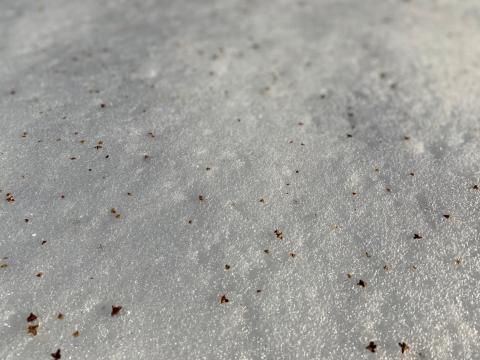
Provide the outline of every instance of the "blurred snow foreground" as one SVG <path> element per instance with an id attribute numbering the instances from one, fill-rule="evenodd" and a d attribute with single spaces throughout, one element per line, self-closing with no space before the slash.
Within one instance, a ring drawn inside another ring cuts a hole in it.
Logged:
<path id="1" fill-rule="evenodd" d="M 480 359 L 479 219 L 480 215 L 480 3 L 475 0 L 403 1 L 399 0 L 201 1 L 2 1 L 0 7 L 0 359 Z"/>

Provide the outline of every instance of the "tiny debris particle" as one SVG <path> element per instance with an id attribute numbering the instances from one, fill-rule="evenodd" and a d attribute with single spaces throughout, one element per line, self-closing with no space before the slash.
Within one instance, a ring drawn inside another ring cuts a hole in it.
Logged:
<path id="1" fill-rule="evenodd" d="M 224 268 L 226 269 L 224 270 L 228 270 L 232 267 L 230 265 L 226 264 Z"/>
<path id="2" fill-rule="evenodd" d="M 293 258 L 296 257 L 296 254 L 292 252 L 289 252 L 288 255 Z"/>
<path id="3" fill-rule="evenodd" d="M 119 315 L 120 312 L 122 308 L 122 306 L 118 305 L 119 306 L 113 305 L 112 304 L 112 308 L 111 315 L 112 317 L 118 315 Z"/>
<path id="4" fill-rule="evenodd" d="M 31 322 L 35 321 L 38 317 L 33 313 L 31 312 L 27 318 L 27 320 L 26 318 L 27 322 Z"/>
<path id="5" fill-rule="evenodd" d="M 261 289 L 257 289 L 256 291 L 257 293 L 261 293 L 263 291 Z"/>
<path id="6" fill-rule="evenodd" d="M 422 239 L 423 237 L 416 233 L 415 233 L 413 237 L 415 239 Z"/>
<path id="7" fill-rule="evenodd" d="M 404 140 L 406 141 L 410 140 L 410 137 L 408 136 L 404 136 Z"/>
<path id="8" fill-rule="evenodd" d="M 192 220 L 190 220 L 192 219 L 188 220 L 188 224 L 192 224 Z"/>
<path id="9" fill-rule="evenodd" d="M 129 196 L 132 196 L 132 193 L 131 192 L 127 192 L 128 197 Z"/>
<path id="10" fill-rule="evenodd" d="M 347 278 L 350 279 L 352 278 L 352 274 L 351 273 L 347 273 Z"/>
<path id="11" fill-rule="evenodd" d="M 460 265 L 462 261 L 462 259 L 460 258 L 456 258 L 455 260 L 455 264 L 458 265 Z"/>
<path id="12" fill-rule="evenodd" d="M 60 313 L 58 313 L 57 318 L 59 320 L 63 320 L 64 318 L 64 314 Z"/>
<path id="13" fill-rule="evenodd" d="M 74 337 L 78 337 L 80 334 L 81 333 L 77 330 L 73 332 L 72 335 Z"/>
<path id="14" fill-rule="evenodd" d="M 352 134 L 348 134 L 346 135 L 348 138 L 352 138 L 354 136 Z"/>
<path id="15" fill-rule="evenodd" d="M 23 220 L 26 222 L 24 223 L 28 223 L 29 221 L 29 219 L 27 218 Z"/>
<path id="16" fill-rule="evenodd" d="M 372 341 L 370 341 L 367 347 L 365 348 L 369 351 L 373 353 L 377 352 L 376 351 L 377 345 Z"/>
<path id="17" fill-rule="evenodd" d="M 264 203 L 265 203 L 265 201 L 262 197 L 259 201 L 259 202 Z"/>
<path id="18" fill-rule="evenodd" d="M 280 230 L 276 229 L 275 228 L 274 233 L 278 239 L 282 240 L 283 238 L 283 234 Z"/>
<path id="19" fill-rule="evenodd" d="M 60 349 L 56 349 L 58 350 L 54 353 L 51 353 L 52 358 L 57 360 L 60 359 L 61 359 L 61 351 Z"/>
<path id="20" fill-rule="evenodd" d="M 206 167 L 206 171 L 208 171 L 212 169 L 210 167 Z"/>
<path id="21" fill-rule="evenodd" d="M 153 132 L 148 132 L 147 135 L 152 138 L 155 138 L 155 134 L 154 136 Z"/>
<path id="22" fill-rule="evenodd" d="M 399 343 L 398 344 L 401 348 L 401 353 L 403 354 L 409 351 L 410 349 L 409 345 L 408 345 L 404 342 Z"/>
<path id="23" fill-rule="evenodd" d="M 448 214 L 444 214 L 443 217 L 447 219 L 451 218 L 450 217 L 450 215 Z"/>
<path id="24" fill-rule="evenodd" d="M 269 254 L 270 253 L 269 249 L 266 249 L 262 251 L 266 254 Z"/>
<path id="25" fill-rule="evenodd" d="M 43 245 L 47 243 L 47 240 L 43 240 L 41 243 L 41 245 Z"/>
<path id="26" fill-rule="evenodd" d="M 21 136 L 22 138 L 26 138 L 28 133 L 26 132 L 27 131 L 23 132 Z"/>
<path id="27" fill-rule="evenodd" d="M 387 271 L 390 269 L 388 265 L 386 263 L 383 268 L 386 272 Z"/>
<path id="28" fill-rule="evenodd" d="M 43 276 L 43 272 L 38 272 L 35 276 L 39 278 L 41 278 Z"/>
<path id="29" fill-rule="evenodd" d="M 0 266 L 0 268 L 4 268 L 8 267 L 8 264 L 4 263 L 1 263 Z"/>
<path id="30" fill-rule="evenodd" d="M 204 196 L 203 195 L 199 195 L 198 197 L 199 201 L 203 201 L 204 200 Z"/>
<path id="31" fill-rule="evenodd" d="M 221 295 L 220 299 L 220 303 L 223 304 L 230 302 L 228 301 L 230 300 L 226 298 L 226 295 Z"/>
<path id="32" fill-rule="evenodd" d="M 472 189 L 477 190 L 479 190 L 479 186 L 475 184 L 475 185 L 472 186 Z"/>
<path id="33" fill-rule="evenodd" d="M 106 106 L 106 104 L 105 103 L 101 103 L 100 106 L 101 108 L 105 108 Z"/>
<path id="34" fill-rule="evenodd" d="M 9 203 L 14 203 L 15 201 L 15 199 L 12 193 L 8 192 L 10 193 L 6 193 L 6 201 Z"/>
<path id="35" fill-rule="evenodd" d="M 70 156 L 70 160 L 76 160 L 76 157 L 72 156 L 71 158 Z"/>
<path id="36" fill-rule="evenodd" d="M 114 218 L 118 218 L 117 219 L 121 217 L 121 214 L 117 212 L 118 211 L 114 208 L 111 208 L 110 212 L 116 217 Z"/>
<path id="37" fill-rule="evenodd" d="M 144 160 L 146 160 L 150 159 L 150 156 L 146 154 L 144 156 Z"/>
<path id="38" fill-rule="evenodd" d="M 388 187 L 386 187 L 385 191 L 386 189 L 386 192 L 391 192 L 391 189 Z"/>
<path id="39" fill-rule="evenodd" d="M 409 174 L 410 176 L 414 176 L 415 175 L 414 172 L 410 172 Z"/>
<path id="40" fill-rule="evenodd" d="M 361 280 L 360 279 L 358 283 L 357 284 L 357 285 L 363 287 L 364 289 L 367 285 L 365 281 Z"/>
<path id="41" fill-rule="evenodd" d="M 356 192 L 352 192 L 353 197 L 354 196 L 358 194 Z"/>
<path id="42" fill-rule="evenodd" d="M 27 333 L 33 335 L 31 336 L 36 336 L 37 334 L 39 325 L 37 324 L 35 325 L 28 325 L 27 329 Z"/>

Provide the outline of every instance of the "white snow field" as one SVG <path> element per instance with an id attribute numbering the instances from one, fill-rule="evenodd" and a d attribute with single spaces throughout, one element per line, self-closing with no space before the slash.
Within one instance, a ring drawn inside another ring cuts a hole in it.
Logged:
<path id="1" fill-rule="evenodd" d="M 480 360 L 480 4 L 479 0 L 104 0 L 0 0 L 0 360 L 85 359 L 143 360 L 290 359 L 351 360 L 373 359 Z"/>

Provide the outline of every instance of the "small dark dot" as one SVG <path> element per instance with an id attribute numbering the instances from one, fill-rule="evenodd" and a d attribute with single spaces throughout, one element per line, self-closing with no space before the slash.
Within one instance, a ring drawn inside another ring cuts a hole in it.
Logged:
<path id="1" fill-rule="evenodd" d="M 353 197 L 354 196 L 358 194 L 356 192 L 352 192 Z"/>
<path id="2" fill-rule="evenodd" d="M 220 303 L 223 304 L 228 303 L 229 301 L 229 299 L 227 299 L 226 295 L 221 295 L 220 299 Z"/>
<path id="3" fill-rule="evenodd" d="M 413 238 L 416 239 L 422 239 L 423 237 L 418 234 L 415 233 Z"/>
<path id="4" fill-rule="evenodd" d="M 57 319 L 59 320 L 63 320 L 65 316 L 63 315 L 65 314 L 59 313 L 58 312 Z"/>
<path id="5" fill-rule="evenodd" d="M 122 306 L 118 305 L 112 305 L 111 315 L 112 317 L 118 315 L 119 315 L 120 311 L 122 310 Z"/>
<path id="6" fill-rule="evenodd" d="M 283 238 L 283 234 L 280 230 L 276 229 L 275 228 L 274 233 L 278 239 L 282 240 Z"/>
<path id="7" fill-rule="evenodd" d="M 261 293 L 263 291 L 261 289 L 257 289 L 256 291 L 257 293 Z"/>
<path id="8" fill-rule="evenodd" d="M 198 197 L 199 201 L 203 201 L 204 200 L 204 196 L 203 195 L 199 195 Z"/>
<path id="9" fill-rule="evenodd" d="M 450 217 L 450 215 L 448 214 L 444 214 L 443 217 L 447 219 L 451 218 Z"/>
<path id="10" fill-rule="evenodd" d="M 38 332 L 38 329 L 39 325 L 37 324 L 35 325 L 28 325 L 27 329 L 27 333 L 31 334 L 32 336 L 36 336 Z"/>
<path id="11" fill-rule="evenodd" d="M 206 171 L 208 171 L 212 169 L 210 167 L 206 167 Z"/>
<path id="12" fill-rule="evenodd" d="M 224 270 L 229 270 L 230 269 L 230 265 L 226 264 L 224 268 L 226 269 Z"/>
<path id="13" fill-rule="evenodd" d="M 259 202 L 264 203 L 265 203 L 265 201 L 262 197 L 259 201 Z"/>
<path id="14" fill-rule="evenodd" d="M 391 189 L 388 187 L 386 187 L 385 191 L 386 189 L 386 192 L 391 192 Z"/>
<path id="15" fill-rule="evenodd" d="M 192 224 L 192 220 L 188 220 L 188 224 Z"/>
<path id="16" fill-rule="evenodd" d="M 265 254 L 269 254 L 271 252 L 267 249 L 265 249 L 264 252 Z"/>
<path id="17" fill-rule="evenodd" d="M 354 136 L 352 134 L 348 134 L 346 135 L 348 138 L 352 138 Z"/>
<path id="18" fill-rule="evenodd" d="M 409 173 L 410 176 L 414 176 L 415 174 L 412 172 Z"/>
<path id="19" fill-rule="evenodd" d="M 404 342 L 399 343 L 398 344 L 401 348 L 401 353 L 403 354 L 409 351 L 410 349 L 410 347 Z"/>
<path id="20" fill-rule="evenodd" d="M 477 190 L 479 189 L 479 186 L 475 184 L 475 185 L 472 186 L 472 189 Z"/>
<path id="21" fill-rule="evenodd" d="M 16 90 L 12 89 L 10 92 L 10 95 L 15 95 L 16 94 Z"/>
<path id="22" fill-rule="evenodd" d="M 60 359 L 61 359 L 61 351 L 60 349 L 56 349 L 58 350 L 54 353 L 51 353 L 52 358 L 57 360 Z"/>
<path id="23" fill-rule="evenodd" d="M 47 243 L 47 240 L 43 240 L 41 243 L 41 245 L 43 245 Z"/>
<path id="24" fill-rule="evenodd" d="M 101 108 L 105 108 L 106 106 L 106 104 L 105 103 L 101 103 L 100 106 Z"/>
<path id="25" fill-rule="evenodd" d="M 404 136 L 404 140 L 406 141 L 410 140 L 410 137 L 408 136 Z"/>
<path id="26" fill-rule="evenodd" d="M 365 281 L 361 280 L 360 279 L 358 283 L 357 284 L 357 285 L 363 287 L 364 289 L 367 285 Z"/>
<path id="27" fill-rule="evenodd" d="M 35 321 L 38 317 L 33 313 L 30 313 L 28 317 L 27 318 L 27 322 L 31 322 Z"/>
<path id="28" fill-rule="evenodd" d="M 365 348 L 369 351 L 373 353 L 377 352 L 376 351 L 377 345 L 372 341 L 370 341 L 367 347 Z"/>
<path id="29" fill-rule="evenodd" d="M 43 276 L 43 272 L 38 272 L 35 276 L 39 278 Z"/>
<path id="30" fill-rule="evenodd" d="M 132 196 L 132 193 L 131 192 L 127 192 L 128 197 L 129 196 Z"/>
<path id="31" fill-rule="evenodd" d="M 299 172 L 299 170 L 297 170 L 294 172 L 298 174 Z"/>
<path id="32" fill-rule="evenodd" d="M 27 224 L 29 221 L 29 219 L 24 219 L 24 220 Z"/>
<path id="33" fill-rule="evenodd" d="M 296 254 L 292 252 L 289 252 L 288 255 L 293 258 L 297 257 L 296 256 Z"/>

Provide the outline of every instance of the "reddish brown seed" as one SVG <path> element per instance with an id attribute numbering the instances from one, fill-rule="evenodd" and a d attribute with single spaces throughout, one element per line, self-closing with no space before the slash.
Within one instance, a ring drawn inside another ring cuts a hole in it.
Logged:
<path id="1" fill-rule="evenodd" d="M 364 288 L 367 286 L 366 282 L 362 280 L 358 280 L 360 281 L 356 284 Z"/>
<path id="2" fill-rule="evenodd" d="M 447 219 L 451 218 L 450 217 L 450 215 L 448 214 L 444 214 L 443 217 Z"/>
<path id="3" fill-rule="evenodd" d="M 224 270 L 228 270 L 232 267 L 230 265 L 226 264 L 224 268 L 226 269 Z"/>
<path id="4" fill-rule="evenodd" d="M 280 230 L 276 229 L 275 228 L 274 233 L 278 239 L 282 240 L 283 238 L 283 234 Z"/>
<path id="5" fill-rule="evenodd" d="M 43 276 L 43 272 L 38 272 L 35 276 L 39 278 Z"/>
<path id="6" fill-rule="evenodd" d="M 118 315 L 119 315 L 120 312 L 122 308 L 122 306 L 118 305 L 112 305 L 112 309 L 111 314 L 112 317 Z"/>
<path id="7" fill-rule="evenodd" d="M 373 353 L 377 352 L 376 351 L 377 345 L 372 341 L 370 341 L 367 347 L 365 348 L 369 351 Z"/>
<path id="8" fill-rule="evenodd" d="M 80 334 L 81 333 L 77 330 L 73 332 L 72 335 L 74 337 L 78 337 Z"/>
<path id="9" fill-rule="evenodd" d="M 32 336 L 36 336 L 37 334 L 39 325 L 38 324 L 36 325 L 28 325 L 27 329 L 27 333 L 31 334 Z"/>
<path id="10" fill-rule="evenodd" d="M 409 351 L 410 349 L 410 347 L 404 342 L 402 342 L 398 344 L 401 348 L 401 353 L 403 354 Z"/>
<path id="11" fill-rule="evenodd" d="M 61 351 L 60 349 L 56 349 L 58 350 L 54 353 L 51 353 L 52 358 L 57 360 L 60 359 L 61 359 Z"/>
<path id="12" fill-rule="evenodd" d="M 288 255 L 293 258 L 296 257 L 296 254 L 292 252 L 289 252 Z"/>
<path id="13" fill-rule="evenodd" d="M 221 295 L 220 299 L 220 303 L 223 304 L 230 302 L 228 301 L 230 300 L 226 298 L 226 295 Z"/>
<path id="14" fill-rule="evenodd" d="M 423 237 L 418 234 L 415 233 L 413 238 L 416 239 L 422 239 Z"/>
<path id="15" fill-rule="evenodd" d="M 38 317 L 33 313 L 30 313 L 28 317 L 27 318 L 27 322 L 31 322 L 35 321 Z"/>
<path id="16" fill-rule="evenodd" d="M 199 195 L 198 197 L 199 201 L 203 201 L 204 200 L 204 196 L 203 195 Z"/>

